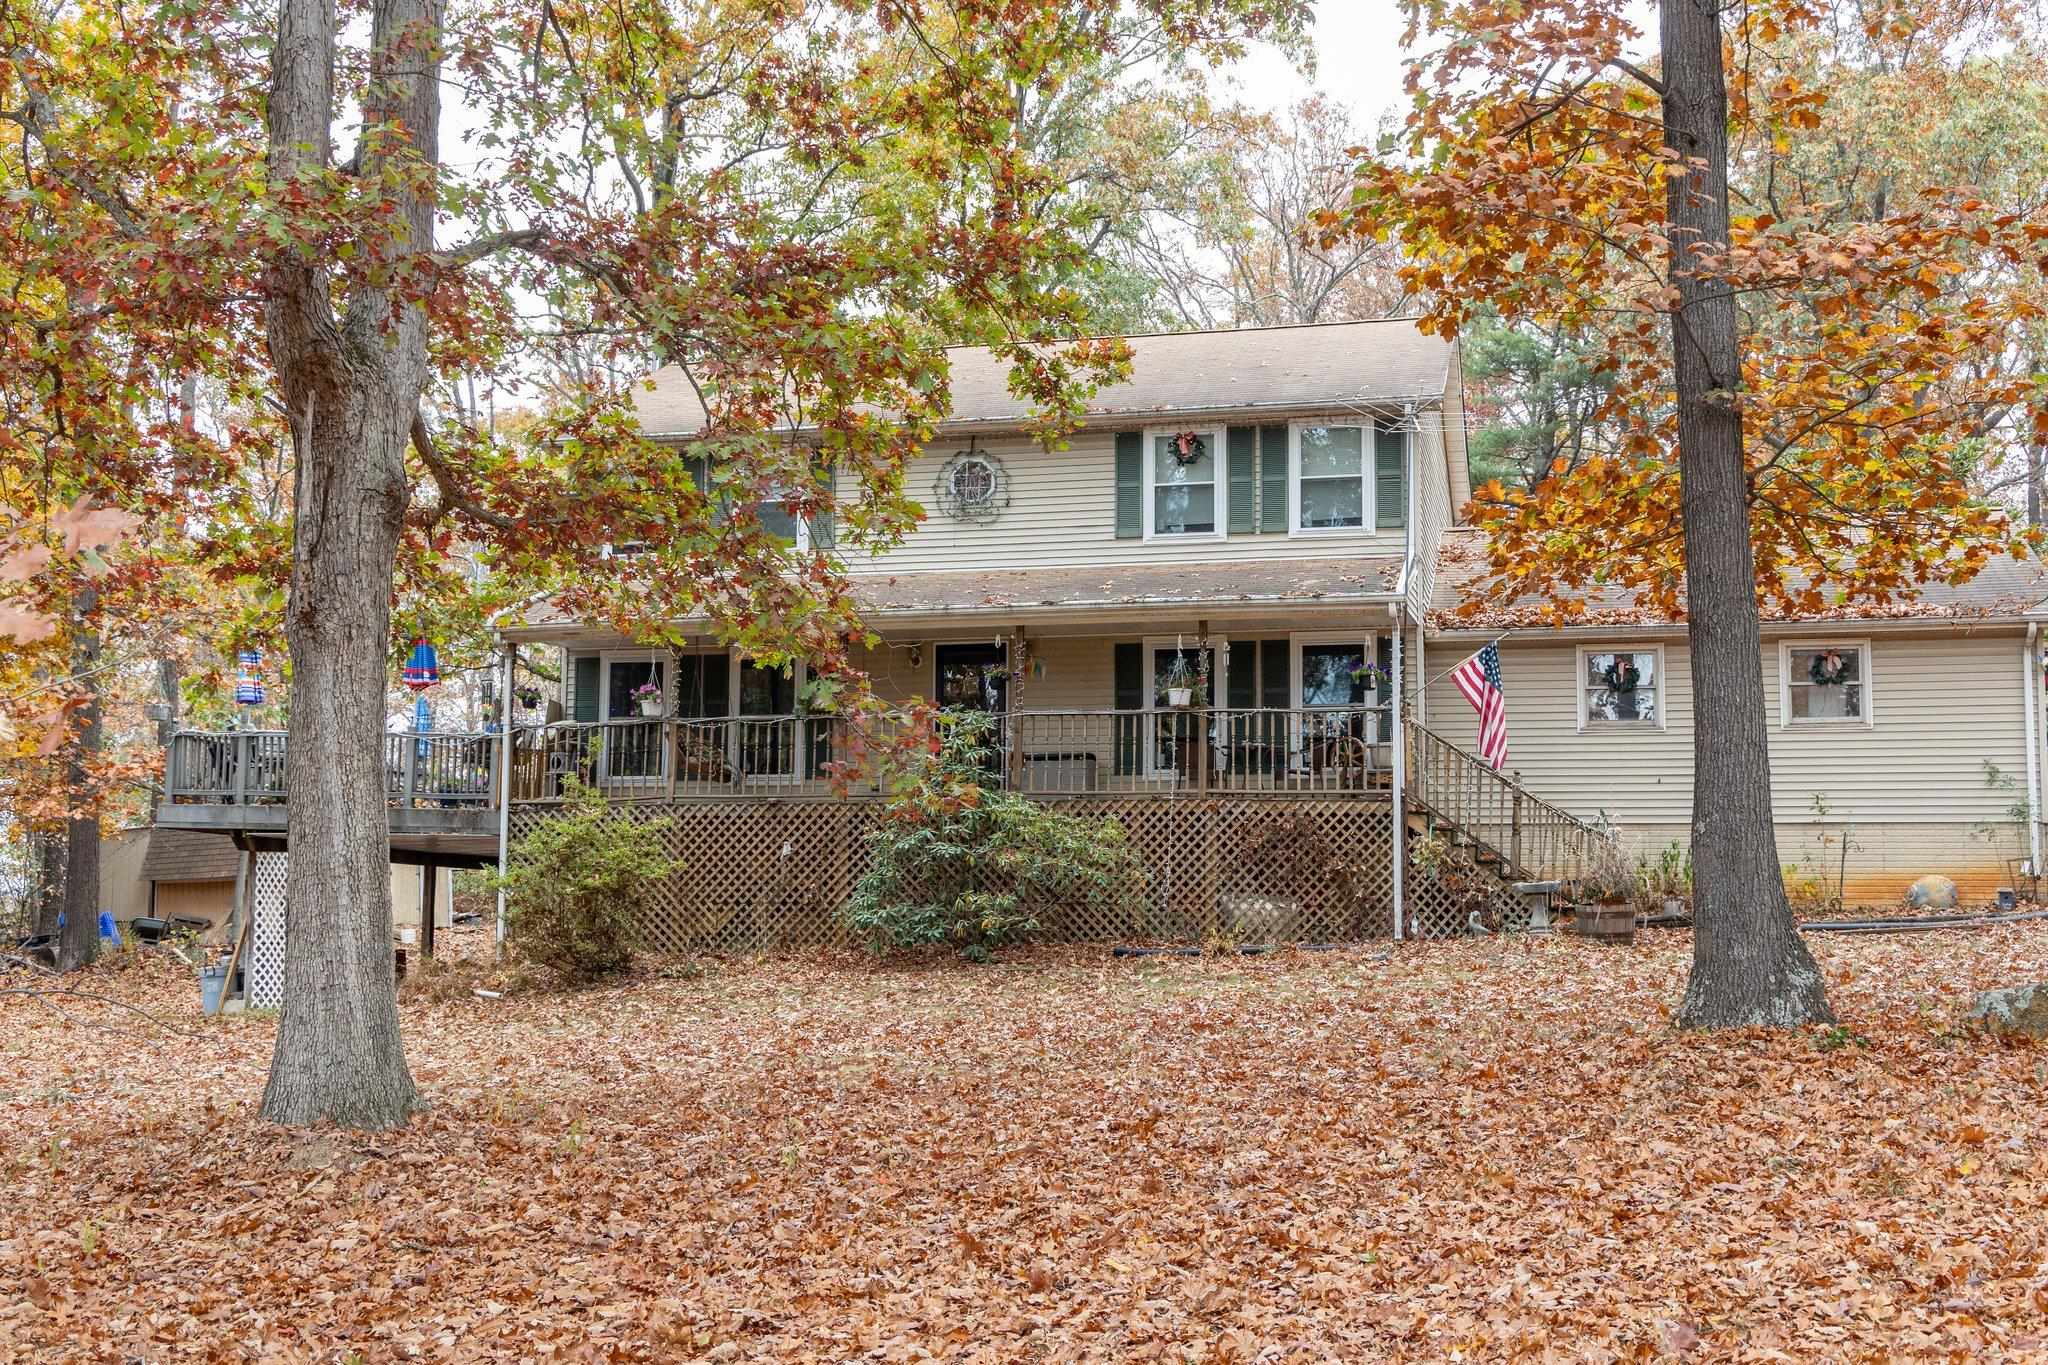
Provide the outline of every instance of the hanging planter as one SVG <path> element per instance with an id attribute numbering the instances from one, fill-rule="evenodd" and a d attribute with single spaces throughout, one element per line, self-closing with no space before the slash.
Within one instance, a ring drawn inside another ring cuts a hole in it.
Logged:
<path id="1" fill-rule="evenodd" d="M 515 696 L 520 706 L 526 710 L 537 710 L 541 706 L 543 695 L 540 688 L 528 685 L 515 689 Z"/>
<path id="2" fill-rule="evenodd" d="M 1815 656 L 1809 666 L 1809 678 L 1815 684 L 1825 686 L 1835 686 L 1849 681 L 1850 661 L 1841 651 L 1827 650 Z"/>
<path id="3" fill-rule="evenodd" d="M 662 712 L 662 699 L 660 686 L 650 682 L 634 688 L 631 694 L 638 707 L 640 714 L 644 717 L 659 717 Z"/>
<path id="4" fill-rule="evenodd" d="M 1640 670 L 1629 656 L 1619 656 L 1607 666 L 1602 675 L 1604 684 L 1610 691 L 1621 694 L 1633 693 L 1641 683 Z"/>
<path id="5" fill-rule="evenodd" d="M 1169 441 L 1170 452 L 1177 465 L 1184 467 L 1192 465 L 1202 459 L 1206 452 L 1206 445 L 1201 435 L 1193 431 L 1183 431 L 1174 434 Z"/>

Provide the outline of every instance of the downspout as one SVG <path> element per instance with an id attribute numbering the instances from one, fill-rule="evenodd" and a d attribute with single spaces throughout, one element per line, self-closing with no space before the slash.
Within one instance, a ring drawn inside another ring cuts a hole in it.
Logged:
<path id="1" fill-rule="evenodd" d="M 1405 842 L 1406 820 L 1405 789 L 1405 727 L 1403 717 L 1403 643 L 1406 621 L 1406 598 L 1392 610 L 1394 629 L 1391 655 L 1392 669 L 1391 707 L 1393 815 L 1392 867 L 1393 935 L 1397 941 L 1404 936 L 1405 908 Z"/>
<path id="2" fill-rule="evenodd" d="M 502 661 L 500 727 L 500 785 L 498 805 L 498 873 L 500 882 L 496 894 L 495 917 L 495 943 L 498 955 L 502 958 L 506 932 L 506 895 L 503 880 L 508 870 L 510 797 L 514 762 L 514 731 L 511 723 L 516 654 L 516 644 L 501 642 Z"/>
<path id="3" fill-rule="evenodd" d="M 2042 874 L 2040 757 L 2038 752 L 2041 741 L 2038 706 L 2038 674 L 2039 662 L 2037 650 L 2038 623 L 2029 623 L 2025 640 L 2022 675 L 2025 697 L 2027 810 L 2031 875 L 2038 877 Z"/>

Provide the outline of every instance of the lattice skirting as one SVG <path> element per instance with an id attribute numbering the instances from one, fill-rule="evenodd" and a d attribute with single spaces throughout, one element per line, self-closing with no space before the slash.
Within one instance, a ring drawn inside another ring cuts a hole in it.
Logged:
<path id="1" fill-rule="evenodd" d="M 247 965 L 245 969 L 246 999 L 250 1008 L 281 1008 L 284 982 L 285 923 L 287 854 L 282 852 L 259 852 L 254 855 L 250 893 L 251 918 Z"/>
<path id="2" fill-rule="evenodd" d="M 1128 832 L 1143 889 L 1128 911 L 1081 903 L 1034 907 L 1050 938 L 1069 941 L 1143 939 L 1261 943 L 1350 941 L 1392 934 L 1392 810 L 1387 800 L 1355 795 L 1330 799 L 1246 796 L 1226 798 L 1085 798 L 1059 801 L 1059 809 L 1087 818 L 1115 818 Z M 866 836 L 882 814 L 878 803 L 825 800 L 624 803 L 616 809 L 628 819 L 669 821 L 663 843 L 684 869 L 662 882 L 646 933 L 651 947 L 665 951 L 751 951 L 844 943 L 838 911 L 866 867 Z M 514 839 L 551 817 L 547 807 L 524 807 L 511 815 Z"/>

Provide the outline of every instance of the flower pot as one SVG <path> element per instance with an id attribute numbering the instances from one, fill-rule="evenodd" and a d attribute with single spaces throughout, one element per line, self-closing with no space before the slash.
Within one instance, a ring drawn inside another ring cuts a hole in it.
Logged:
<path id="1" fill-rule="evenodd" d="M 1635 937 L 1636 919 L 1634 906 L 1627 902 L 1605 902 L 1577 908 L 1573 929 L 1577 935 L 1597 942 L 1625 944 L 1632 943 Z"/>
<path id="2" fill-rule="evenodd" d="M 641 698 L 638 703 L 640 716 L 651 718 L 660 717 L 662 710 L 662 702 L 660 698 Z"/>
<path id="3" fill-rule="evenodd" d="M 1192 704 L 1193 691 L 1192 687 L 1168 687 L 1167 692 L 1168 702 L 1171 707 L 1178 708 L 1186 708 Z"/>

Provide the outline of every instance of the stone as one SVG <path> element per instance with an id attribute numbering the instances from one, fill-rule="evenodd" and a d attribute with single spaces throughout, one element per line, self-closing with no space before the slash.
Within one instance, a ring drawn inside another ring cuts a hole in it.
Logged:
<path id="1" fill-rule="evenodd" d="M 1998 1036 L 2020 1035 L 2048 1041 L 2048 982 L 2039 982 L 1987 991 L 1979 994 L 1967 1016 L 1969 1021 Z"/>
<path id="2" fill-rule="evenodd" d="M 1908 907 L 1921 910 L 1953 910 L 1959 905 L 1958 888 L 1952 879 L 1936 874 L 1921 877 L 1908 888 L 1905 894 L 1905 902 Z"/>

